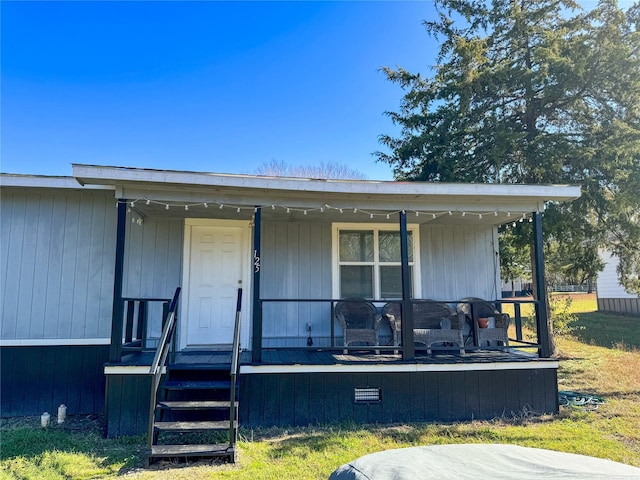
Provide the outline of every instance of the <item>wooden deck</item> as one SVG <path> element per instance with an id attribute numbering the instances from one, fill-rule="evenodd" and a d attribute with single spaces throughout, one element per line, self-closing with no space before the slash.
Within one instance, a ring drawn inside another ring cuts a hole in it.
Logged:
<path id="1" fill-rule="evenodd" d="M 315 365 L 327 366 L 333 365 L 425 365 L 468 364 L 478 364 L 514 362 L 535 362 L 546 361 L 533 355 L 512 350 L 507 352 L 491 350 L 468 352 L 464 355 L 457 353 L 435 353 L 428 355 L 417 352 L 416 359 L 409 361 L 404 361 L 400 354 L 386 353 L 377 354 L 367 351 L 354 351 L 344 355 L 341 351 L 302 349 L 263 349 L 263 361 L 259 366 Z M 221 351 L 184 351 L 176 354 L 175 361 L 170 361 L 169 366 L 173 368 L 228 368 L 231 360 L 231 352 Z M 124 356 L 121 363 L 106 364 L 108 366 L 145 366 L 150 365 L 153 359 L 153 352 L 136 352 Z M 241 353 L 241 366 L 258 366 L 251 361 L 251 354 L 248 350 Z"/>

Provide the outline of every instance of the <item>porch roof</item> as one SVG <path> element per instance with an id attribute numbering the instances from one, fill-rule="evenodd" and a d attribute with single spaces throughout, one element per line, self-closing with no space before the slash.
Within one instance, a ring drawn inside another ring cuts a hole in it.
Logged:
<path id="1" fill-rule="evenodd" d="M 264 210 L 265 217 L 287 221 L 318 221 L 329 213 L 340 214 L 341 221 L 386 221 L 388 214 L 404 210 L 411 216 L 414 223 L 473 223 L 498 224 L 513 221 L 530 213 L 544 211 L 544 201 L 568 201 L 580 197 L 580 187 L 572 185 L 471 184 L 455 183 L 368 181 L 311 179 L 146 169 L 138 168 L 73 164 L 73 175 L 81 185 L 106 185 L 114 187 L 116 197 L 128 199 L 145 214 L 159 213 L 193 217 L 212 217 L 210 206 L 218 206 L 217 218 L 239 218 L 236 213 L 250 216 L 255 206 L 269 207 Z"/>

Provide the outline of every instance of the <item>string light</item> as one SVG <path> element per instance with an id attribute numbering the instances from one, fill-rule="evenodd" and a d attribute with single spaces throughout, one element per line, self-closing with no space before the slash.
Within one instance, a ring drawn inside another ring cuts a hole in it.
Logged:
<path id="1" fill-rule="evenodd" d="M 122 203 L 128 204 L 127 212 L 131 213 L 133 207 L 142 202 L 148 206 L 155 204 L 160 206 L 164 205 L 165 210 L 170 210 L 171 206 L 182 208 L 186 211 L 190 211 L 195 207 L 202 206 L 208 209 L 210 204 L 218 205 L 220 211 L 226 207 L 235 209 L 238 214 L 244 209 L 252 208 L 255 214 L 260 209 L 266 208 L 270 205 L 272 210 L 283 209 L 288 213 L 297 212 L 301 212 L 306 216 L 311 211 L 318 210 L 323 213 L 327 210 L 332 210 L 340 213 L 344 213 L 345 208 L 352 209 L 353 213 L 362 213 L 369 216 L 369 219 L 384 216 L 388 221 L 394 213 L 400 213 L 404 214 L 413 212 L 417 218 L 421 213 L 431 215 L 432 219 L 437 219 L 439 216 L 448 214 L 450 216 L 459 214 L 462 218 L 468 215 L 475 216 L 481 221 L 484 217 L 493 214 L 494 217 L 499 217 L 500 210 L 493 210 L 477 212 L 462 210 L 455 211 L 451 210 L 447 210 L 439 212 L 426 212 L 412 209 L 404 210 L 398 210 L 391 212 L 374 212 L 361 209 L 357 207 L 340 207 L 324 204 L 315 208 L 308 208 L 304 209 L 293 206 L 287 206 L 275 204 L 253 206 L 253 207 L 233 205 L 227 205 L 210 200 L 194 204 L 182 204 L 178 203 L 174 204 L 162 202 L 144 197 L 131 200 L 120 200 L 116 201 L 116 208 Z M 528 216 L 528 212 L 520 212 L 502 211 L 502 213 L 506 213 L 507 217 L 512 217 L 512 212 L 517 218 L 513 223 L 526 221 L 533 222 L 533 218 Z M 139 222 L 134 219 L 134 223 Z M 134 208 L 133 212 L 137 213 Z"/>

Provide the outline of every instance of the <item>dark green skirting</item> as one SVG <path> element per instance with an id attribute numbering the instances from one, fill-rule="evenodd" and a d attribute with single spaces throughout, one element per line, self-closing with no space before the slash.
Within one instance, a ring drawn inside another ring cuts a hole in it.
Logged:
<path id="1" fill-rule="evenodd" d="M 85 414 L 103 414 L 105 389 L 103 370 L 103 365 L 107 361 L 109 347 L 100 345 L 84 346 L 3 346 L 0 350 L 0 412 L 2 417 L 38 415 L 46 411 L 55 415 L 60 404 L 66 404 L 68 415 Z"/>
<path id="2" fill-rule="evenodd" d="M 242 426 L 300 426 L 348 422 L 385 424 L 403 422 L 464 421 L 476 419 L 489 419 L 529 412 L 553 414 L 558 412 L 557 391 L 557 372 L 555 368 L 474 371 L 351 373 L 344 372 L 322 373 L 305 373 L 249 374 L 241 375 L 240 392 L 240 421 Z M 355 403 L 353 389 L 362 387 L 380 388 L 381 401 L 372 403 Z"/>

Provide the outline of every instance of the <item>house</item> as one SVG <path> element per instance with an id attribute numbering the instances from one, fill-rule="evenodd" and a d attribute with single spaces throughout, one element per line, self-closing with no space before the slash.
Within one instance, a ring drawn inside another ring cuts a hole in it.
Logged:
<path id="1" fill-rule="evenodd" d="M 500 300 L 498 225 L 520 221 L 532 221 L 537 272 L 544 272 L 541 219 L 546 201 L 569 201 L 581 195 L 578 186 L 413 183 L 282 178 L 84 165 L 73 165 L 73 177 L 1 175 L 2 316 L 1 343 L 2 416 L 38 414 L 66 403 L 69 413 L 105 413 L 108 437 L 149 432 L 156 398 L 154 387 L 175 389 L 179 398 L 205 370 L 209 376 L 233 363 L 232 347 L 236 333 L 242 350 L 238 369 L 239 423 L 246 426 L 297 425 L 342 422 L 452 421 L 494 417 L 523 410 L 557 413 L 557 360 L 550 358 L 544 295 L 534 300 L 538 326 L 533 338 L 523 335 L 518 306 L 526 300 Z M 441 350 L 425 352 L 414 340 L 412 304 L 428 299 L 452 307 L 468 296 L 494 301 L 496 306 L 513 303 L 516 314 L 511 326 L 509 346 L 478 346 L 477 325 L 468 317 L 462 346 L 441 345 Z M 402 303 L 401 341 L 394 343 L 389 323 L 381 321 L 379 346 L 343 345 L 343 331 L 334 317 L 338 300 L 350 297 L 369 298 L 379 310 L 391 299 Z M 161 383 L 161 373 L 183 376 Z M 178 286 L 182 288 L 178 302 L 170 302 Z"/>
<path id="2" fill-rule="evenodd" d="M 619 262 L 618 257 L 606 250 L 600 250 L 599 254 L 604 264 L 604 270 L 598 274 L 597 283 L 597 298 L 598 310 L 610 312 L 640 315 L 640 296 L 629 293 L 625 289 L 620 283 L 617 272 L 617 267 Z"/>

